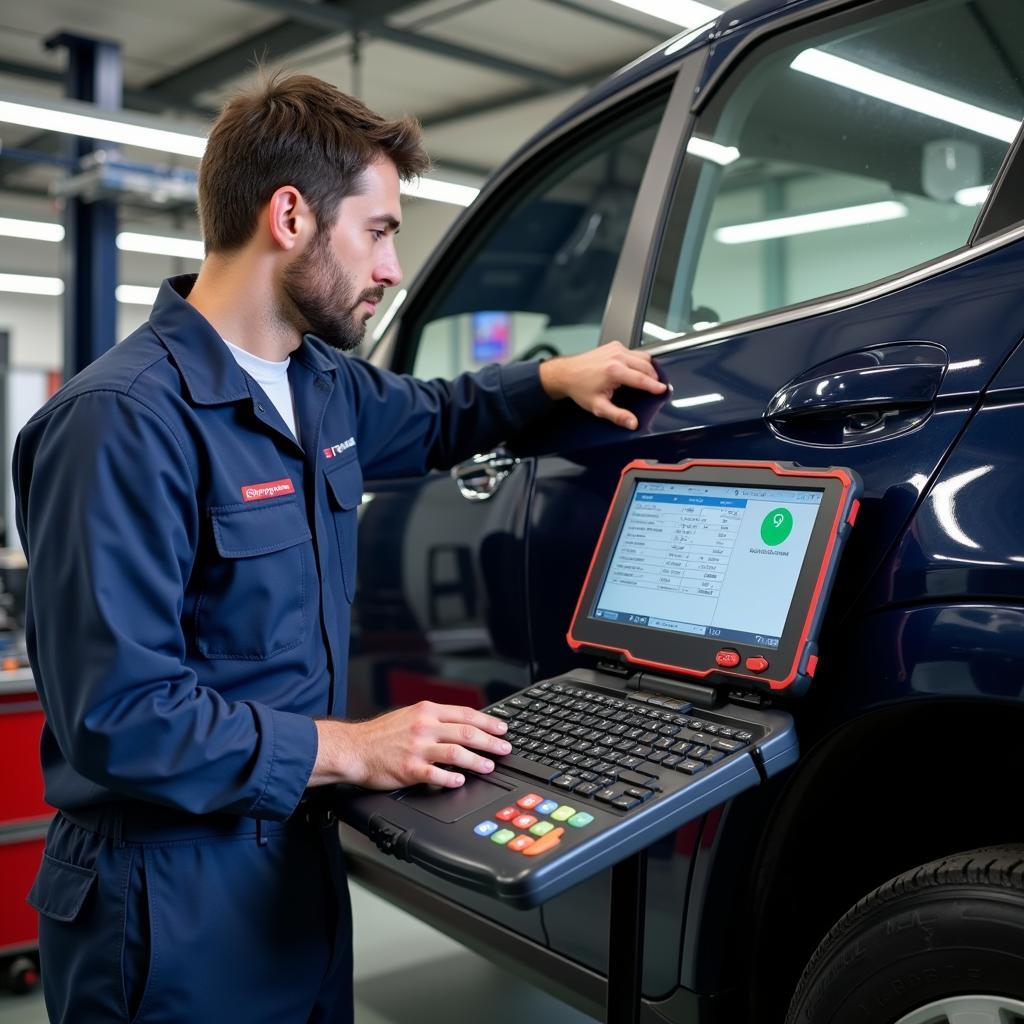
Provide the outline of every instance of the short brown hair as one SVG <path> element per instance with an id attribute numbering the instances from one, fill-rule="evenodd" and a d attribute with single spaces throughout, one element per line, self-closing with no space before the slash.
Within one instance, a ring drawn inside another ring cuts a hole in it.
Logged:
<path id="1" fill-rule="evenodd" d="M 263 79 L 256 88 L 237 94 L 225 105 L 210 133 L 198 175 L 198 208 L 206 252 L 229 252 L 242 246 L 253 236 L 259 210 L 279 187 L 290 184 L 299 190 L 316 217 L 318 231 L 332 227 L 340 200 L 359 191 L 361 173 L 383 157 L 392 160 L 404 182 L 426 172 L 430 161 L 423 147 L 420 125 L 412 116 L 390 121 L 325 81 L 306 74 L 279 73 Z"/>

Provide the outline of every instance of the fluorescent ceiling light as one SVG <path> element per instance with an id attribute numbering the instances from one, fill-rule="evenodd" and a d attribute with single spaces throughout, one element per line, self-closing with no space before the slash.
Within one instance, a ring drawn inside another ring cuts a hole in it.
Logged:
<path id="1" fill-rule="evenodd" d="M 65 233 L 62 225 L 54 223 L 0 217 L 0 235 L 19 238 L 55 242 L 62 241 Z"/>
<path id="2" fill-rule="evenodd" d="M 400 289 L 396 294 L 387 310 L 372 332 L 371 339 L 376 342 L 385 332 L 389 326 L 406 298 L 408 293 L 406 289 Z"/>
<path id="3" fill-rule="evenodd" d="M 0 273 L 0 291 L 35 295 L 58 296 L 64 292 L 64 283 L 60 278 L 17 274 Z"/>
<path id="4" fill-rule="evenodd" d="M 693 136 L 687 144 L 687 152 L 699 157 L 721 165 L 726 166 L 736 161 L 741 155 L 737 148 L 720 144 Z"/>
<path id="5" fill-rule="evenodd" d="M 25 295 L 60 296 L 64 293 L 64 283 L 61 278 L 55 277 L 0 273 L 0 292 L 11 292 Z M 152 305 L 158 292 L 158 288 L 127 285 L 118 285 L 115 293 L 117 301 L 124 304 L 135 304 Z"/>
<path id="6" fill-rule="evenodd" d="M 101 117 L 94 113 L 98 108 L 90 104 L 73 101 L 24 103 L 0 98 L 0 122 L 154 150 L 166 153 L 196 157 L 202 157 L 206 144 L 204 137 L 152 126 L 117 116 L 112 111 Z"/>
<path id="7" fill-rule="evenodd" d="M 169 236 L 154 235 L 132 232 L 120 232 L 116 239 L 117 248 L 124 251 L 188 258 L 202 261 L 205 255 L 203 242 L 199 240 Z"/>
<path id="8" fill-rule="evenodd" d="M 637 11 L 685 28 L 700 25 L 721 16 L 722 10 L 694 0 L 613 0 L 621 5 Z"/>
<path id="9" fill-rule="evenodd" d="M 679 408 L 685 408 L 714 403 L 724 400 L 724 396 L 719 393 L 709 393 L 672 400 L 670 404 L 674 407 Z"/>
<path id="10" fill-rule="evenodd" d="M 718 228 L 713 234 L 716 240 L 725 244 L 739 244 L 902 218 L 908 214 L 905 204 L 894 201 L 883 201 L 868 204 L 772 219 Z"/>
<path id="11" fill-rule="evenodd" d="M 982 185 L 958 190 L 954 195 L 954 199 L 958 204 L 969 207 L 981 206 L 986 200 L 991 189 L 991 185 Z"/>
<path id="12" fill-rule="evenodd" d="M 1010 143 L 1016 137 L 1021 123 L 1011 118 L 870 69 L 856 63 L 816 49 L 808 49 L 799 54 L 790 64 L 793 69 L 910 110 Z"/>
<path id="13" fill-rule="evenodd" d="M 34 100 L 29 104 L 10 94 L 0 97 L 0 122 L 158 151 L 163 153 L 201 158 L 206 148 L 206 138 L 202 135 L 173 130 L 154 121 L 149 123 L 118 111 L 101 111 L 92 104 L 73 100 Z M 402 192 L 411 196 L 463 206 L 469 206 L 479 193 L 479 188 L 427 178 L 415 182 L 402 184 Z"/>
<path id="14" fill-rule="evenodd" d="M 665 328 L 651 322 L 643 322 L 643 333 L 658 340 L 665 341 L 670 340 L 679 336 L 679 332 L 674 332 L 670 331 Z"/>
<path id="15" fill-rule="evenodd" d="M 124 304 L 136 304 L 150 306 L 155 302 L 158 291 L 157 287 L 135 286 L 122 284 L 116 287 L 115 295 L 118 302 Z"/>
<path id="16" fill-rule="evenodd" d="M 402 182 L 400 192 L 411 197 L 431 200 L 466 207 L 474 201 L 479 193 L 480 189 L 475 187 L 429 178 L 421 178 L 413 182 Z"/>

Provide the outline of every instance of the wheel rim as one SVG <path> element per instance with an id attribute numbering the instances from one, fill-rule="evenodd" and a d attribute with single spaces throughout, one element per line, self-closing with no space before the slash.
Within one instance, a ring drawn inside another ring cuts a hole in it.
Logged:
<path id="1" fill-rule="evenodd" d="M 900 1018 L 895 1024 L 1024 1024 L 1024 1002 L 1015 999 L 997 996 L 972 995 L 951 997 L 937 1001 L 915 1010 Z"/>

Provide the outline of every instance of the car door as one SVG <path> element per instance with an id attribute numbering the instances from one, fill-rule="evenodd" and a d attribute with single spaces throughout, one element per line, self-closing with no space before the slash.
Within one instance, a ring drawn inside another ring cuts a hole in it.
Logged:
<path id="1" fill-rule="evenodd" d="M 645 87 L 574 119 L 510 168 L 448 237 L 412 292 L 375 362 L 423 378 L 448 377 L 492 363 L 579 352 L 595 345 L 635 199 L 666 101 L 670 80 Z M 529 683 L 532 678 L 526 591 L 527 514 L 534 473 L 533 462 L 501 450 L 481 454 L 450 473 L 434 473 L 424 479 L 367 480 L 360 513 L 358 590 L 354 605 L 349 687 L 350 714 L 361 717 L 424 698 L 481 707 Z M 514 912 L 417 872 L 417 881 L 503 921 L 509 927 L 544 942 L 539 912 Z M 352 834 L 348 846 L 378 857 Z"/>
<path id="2" fill-rule="evenodd" d="M 865 482 L 861 514 L 844 562 L 824 633 L 815 714 L 796 712 L 805 744 L 841 712 L 829 695 L 842 680 L 841 626 L 972 413 L 980 392 L 1019 339 L 1024 315 L 1024 244 L 1014 227 L 987 236 L 979 221 L 1024 114 L 1024 8 L 1013 0 L 881 2 L 855 6 L 811 5 L 727 33 L 684 65 L 706 60 L 689 95 L 677 94 L 665 115 L 614 284 L 603 331 L 649 351 L 672 391 L 662 400 L 630 398 L 642 422 L 635 436 L 589 421 L 568 408 L 521 445 L 535 459 L 537 477 L 529 524 L 528 616 L 538 677 L 554 674 L 572 662 L 563 637 L 620 468 L 634 457 L 674 462 L 687 457 L 743 458 L 853 467 Z M 730 846 L 723 825 L 735 807 L 692 826 L 654 848 L 649 877 L 645 993 L 666 996 L 680 980 L 689 989 L 714 991 L 723 970 L 720 940 L 740 920 L 751 831 L 758 819 L 748 799 L 741 838 Z M 552 948 L 600 970 L 606 960 L 607 878 L 582 885 L 543 908 Z M 700 848 L 715 851 L 714 858 L 694 859 Z"/>

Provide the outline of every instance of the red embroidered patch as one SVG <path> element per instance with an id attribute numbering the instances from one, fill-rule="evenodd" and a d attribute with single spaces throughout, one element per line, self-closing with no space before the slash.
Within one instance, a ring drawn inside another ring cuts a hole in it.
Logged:
<path id="1" fill-rule="evenodd" d="M 241 486 L 242 498 L 247 502 L 266 499 L 296 493 L 290 478 L 273 481 L 246 485 Z"/>

